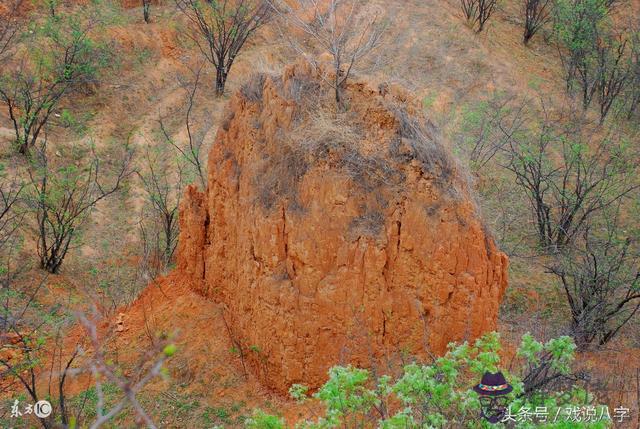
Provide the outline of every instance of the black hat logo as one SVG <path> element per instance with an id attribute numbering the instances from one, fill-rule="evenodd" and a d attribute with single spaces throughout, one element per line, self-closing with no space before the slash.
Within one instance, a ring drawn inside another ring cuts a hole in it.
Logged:
<path id="1" fill-rule="evenodd" d="M 486 372 L 483 376 L 480 383 L 474 386 L 473 390 L 480 395 L 481 409 L 481 416 L 491 423 L 499 423 L 506 414 L 506 396 L 514 389 L 507 381 L 501 372 L 493 373 Z"/>

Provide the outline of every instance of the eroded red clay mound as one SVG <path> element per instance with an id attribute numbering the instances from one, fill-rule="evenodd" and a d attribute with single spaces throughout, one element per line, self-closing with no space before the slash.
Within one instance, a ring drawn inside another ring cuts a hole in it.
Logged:
<path id="1" fill-rule="evenodd" d="M 495 328 L 498 308 L 507 284 L 507 258 L 484 231 L 458 167 L 427 126 L 416 119 L 416 110 L 406 95 L 393 91 L 385 96 L 363 84 L 352 83 L 347 89 L 347 112 L 337 112 L 318 74 L 302 64 L 288 68 L 283 77 L 259 76 L 234 96 L 209 157 L 209 183 L 205 194 L 189 187 L 181 212 L 181 231 L 178 267 L 181 276 L 189 276 L 198 293 L 224 304 L 227 319 L 236 338 L 268 386 L 283 392 L 296 381 L 318 387 L 324 380 L 329 367 L 340 362 L 367 366 L 393 352 L 424 353 L 426 348 L 441 354 L 450 341 L 473 338 Z"/>

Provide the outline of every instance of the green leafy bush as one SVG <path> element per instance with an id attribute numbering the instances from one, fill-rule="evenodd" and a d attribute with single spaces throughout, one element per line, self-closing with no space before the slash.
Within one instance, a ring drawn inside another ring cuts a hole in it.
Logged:
<path id="1" fill-rule="evenodd" d="M 251 418 L 247 419 L 246 423 L 246 427 L 250 429 L 284 429 L 285 427 L 284 421 L 282 418 L 268 414 L 260 410 L 256 410 Z"/>
<path id="2" fill-rule="evenodd" d="M 606 0 L 557 0 L 554 10 L 555 33 L 561 61 L 565 72 L 566 88 L 571 95 L 578 95 L 581 99 L 584 111 L 588 108 L 593 99 L 597 99 L 600 109 L 600 121 L 603 123 L 611 108 L 618 103 L 619 95 L 623 94 L 630 83 L 631 70 L 628 61 L 629 34 L 616 30 L 610 15 L 610 8 L 614 2 Z"/>
<path id="3" fill-rule="evenodd" d="M 297 384 L 290 388 L 291 396 L 298 401 L 317 400 L 325 406 L 325 413 L 317 418 L 298 422 L 296 427 L 306 429 L 377 427 L 383 429 L 435 428 L 454 427 L 482 428 L 495 427 L 480 417 L 481 399 L 472 388 L 485 372 L 496 372 L 502 370 L 514 389 L 506 396 L 507 410 L 505 419 L 517 420 L 517 427 L 578 428 L 603 428 L 609 426 L 610 420 L 603 407 L 595 405 L 593 396 L 568 381 L 575 350 L 575 345 L 570 337 L 560 337 L 543 344 L 537 341 L 529 334 L 524 335 L 515 357 L 509 366 L 519 370 L 505 371 L 500 365 L 500 339 L 498 333 L 489 333 L 472 343 L 450 344 L 448 353 L 428 364 L 416 362 L 408 364 L 397 378 L 386 375 L 375 378 L 369 370 L 346 366 L 335 366 L 329 372 L 329 380 L 310 397 L 305 386 Z M 250 421 L 249 427 L 259 429 L 282 427 L 282 420 L 258 411 Z M 599 420 L 573 422 L 568 416 L 570 412 L 588 407 Z M 545 421 L 533 419 L 544 410 Z"/>

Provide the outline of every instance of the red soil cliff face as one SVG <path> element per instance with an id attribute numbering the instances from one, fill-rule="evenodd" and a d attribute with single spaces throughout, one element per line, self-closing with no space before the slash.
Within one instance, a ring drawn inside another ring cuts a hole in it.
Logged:
<path id="1" fill-rule="evenodd" d="M 234 96 L 209 156 L 208 188 L 203 194 L 190 186 L 182 207 L 178 270 L 191 279 L 200 294 L 224 304 L 226 322 L 235 341 L 242 345 L 242 353 L 268 386 L 283 392 L 298 381 L 317 388 L 326 378 L 328 367 L 342 362 L 366 366 L 401 350 L 409 353 L 443 352 L 450 341 L 470 339 L 495 328 L 498 310 L 507 282 L 507 258 L 483 229 L 458 168 L 427 126 L 419 124 L 409 98 L 395 90 L 383 95 L 363 84 L 351 83 L 347 89 L 347 112 L 336 112 L 317 73 L 302 64 L 288 68 L 282 77 L 258 77 Z"/>

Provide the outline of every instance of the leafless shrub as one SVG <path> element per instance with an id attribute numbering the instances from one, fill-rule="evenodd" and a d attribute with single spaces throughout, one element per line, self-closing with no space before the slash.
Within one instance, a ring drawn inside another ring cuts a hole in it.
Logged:
<path id="1" fill-rule="evenodd" d="M 597 56 L 596 57 L 599 63 L 598 72 L 597 92 L 600 110 L 600 123 L 602 124 L 607 116 L 613 104 L 623 92 L 626 87 L 630 83 L 631 71 L 627 60 L 626 51 L 628 41 L 624 38 L 621 37 L 605 41 L 596 47 Z"/>
<path id="2" fill-rule="evenodd" d="M 255 178 L 255 182 L 259 190 L 258 195 L 258 201 L 264 208 L 268 210 L 272 209 L 279 200 L 283 198 L 288 199 L 291 207 L 301 207 L 297 197 L 298 185 L 308 170 L 309 166 L 308 153 L 294 143 L 290 142 L 283 142 L 281 146 L 274 155 L 267 158 L 264 163 L 258 171 Z"/>
<path id="3" fill-rule="evenodd" d="M 500 152 L 511 136 L 522 128 L 526 115 L 523 114 L 528 102 L 517 102 L 513 96 L 498 94 L 493 96 L 488 100 L 479 102 L 464 108 L 459 131 L 455 136 L 458 143 L 469 163 L 470 168 L 476 175 L 487 166 Z"/>
<path id="4" fill-rule="evenodd" d="M 640 113 L 640 31 L 640 20 L 633 30 L 633 34 L 631 40 L 631 45 L 629 63 L 629 84 L 626 91 L 625 97 L 627 101 L 627 118 L 632 119 L 635 114 Z"/>
<path id="5" fill-rule="evenodd" d="M 0 60 L 2 60 L 5 53 L 11 48 L 12 44 L 16 39 L 21 27 L 20 22 L 17 17 L 19 11 L 22 4 L 23 0 L 8 0 L 4 7 L 0 7 Z"/>
<path id="6" fill-rule="evenodd" d="M 233 331 L 225 316 L 224 310 L 221 310 L 220 313 L 228 335 L 231 342 L 235 350 L 234 351 L 238 353 L 240 358 L 244 377 L 247 378 L 248 374 L 246 366 L 246 350 L 238 336 Z"/>
<path id="7" fill-rule="evenodd" d="M 624 2 L 624 0 L 603 0 L 603 3 L 605 7 L 609 10 L 611 10 L 617 6 Z"/>
<path id="8" fill-rule="evenodd" d="M 382 157 L 374 155 L 365 156 L 358 151 L 357 143 L 363 136 L 362 131 L 346 114 L 333 115 L 327 112 L 325 107 L 304 118 L 299 128 L 293 130 L 288 137 L 283 137 L 277 151 L 265 159 L 256 176 L 255 182 L 260 191 L 258 200 L 264 208 L 270 209 L 279 198 L 287 198 L 293 207 L 300 207 L 296 197 L 299 183 L 310 168 L 320 163 L 327 163 L 346 174 L 365 190 L 377 189 L 384 184 L 397 184 L 399 172 Z"/>
<path id="9" fill-rule="evenodd" d="M 332 76 L 322 76 L 324 81 L 333 89 L 336 103 L 340 108 L 344 108 L 342 92 L 356 64 L 379 45 L 385 26 L 381 21 L 381 12 L 367 8 L 360 8 L 358 0 L 330 0 L 326 2 L 318 0 L 297 0 L 293 3 L 281 0 L 270 0 L 273 9 L 292 30 L 281 28 L 281 34 L 289 41 L 290 45 L 314 67 L 320 70 L 320 66 L 315 55 L 309 54 L 309 50 L 317 49 L 328 52 L 332 58 Z M 289 36 L 296 30 L 302 32 L 303 38 L 298 40 Z M 307 46 L 307 39 L 311 39 L 311 46 Z"/>
<path id="10" fill-rule="evenodd" d="M 548 266 L 549 271 L 559 279 L 571 311 L 572 321 L 571 329 L 577 345 L 583 350 L 593 343 L 601 346 L 612 340 L 624 325 L 633 319 L 640 308 L 640 254 L 634 240 L 623 235 L 623 229 L 619 222 L 619 214 L 614 211 L 605 222 L 604 228 L 587 227 L 584 231 L 580 241 L 556 256 L 554 264 Z"/>
<path id="11" fill-rule="evenodd" d="M 206 134 L 209 130 L 211 124 L 205 120 L 199 127 L 194 128 L 192 121 L 192 116 L 196 101 L 196 98 L 201 79 L 202 65 L 197 70 L 193 72 L 193 80 L 189 82 L 179 79 L 180 83 L 186 94 L 185 101 L 186 107 L 184 117 L 184 124 L 187 134 L 187 142 L 178 142 L 172 137 L 165 125 L 165 119 L 160 118 L 159 123 L 160 130 L 166 142 L 170 144 L 178 153 L 186 163 L 190 165 L 195 172 L 202 189 L 205 189 L 207 184 L 206 171 L 206 149 L 204 139 Z M 206 118 L 210 116 L 207 111 Z"/>
<path id="12" fill-rule="evenodd" d="M 569 244 L 588 227 L 596 214 L 601 214 L 608 208 L 626 198 L 639 187 L 635 175 L 635 167 L 628 148 L 611 130 L 607 135 L 597 135 L 587 122 L 573 118 L 554 117 L 543 107 L 542 116 L 535 128 L 521 129 L 511 135 L 503 147 L 504 167 L 515 173 L 516 183 L 527 195 L 534 217 L 540 244 L 545 250 L 556 251 Z"/>
<path id="13" fill-rule="evenodd" d="M 174 138 L 167 124 L 167 118 L 160 118 L 159 123 L 160 133 L 163 139 L 159 144 L 148 144 L 145 150 L 142 167 L 136 172 L 141 181 L 145 199 L 145 203 L 139 224 L 139 233 L 142 249 L 142 257 L 139 267 L 141 278 L 145 283 L 165 272 L 172 262 L 178 241 L 179 229 L 178 216 L 179 208 L 184 188 L 196 179 L 202 188 L 206 188 L 205 134 L 210 130 L 209 112 L 205 112 L 205 119 L 199 122 L 199 126 L 195 127 L 193 117 L 203 67 L 201 64 L 193 73 L 191 81 L 178 76 L 179 84 L 185 92 L 184 126 L 187 136 L 185 141 Z"/>
<path id="14" fill-rule="evenodd" d="M 358 148 L 357 142 L 365 137 L 365 133 L 361 128 L 356 118 L 349 114 L 340 114 L 335 116 L 325 111 L 323 112 L 315 112 L 309 117 L 308 121 L 295 137 L 302 147 L 311 154 L 313 163 L 326 162 L 331 164 L 337 169 L 345 173 L 364 190 L 370 192 L 384 186 L 395 187 L 405 179 L 401 171 L 381 154 L 362 154 Z"/>
<path id="15" fill-rule="evenodd" d="M 477 25 L 477 32 L 479 33 L 483 31 L 487 22 L 491 17 L 495 10 L 497 5 L 497 0 L 460 0 L 460 5 L 465 18 L 470 27 L 473 28 Z"/>
<path id="16" fill-rule="evenodd" d="M 289 79 L 285 88 L 285 96 L 290 99 L 296 102 L 299 107 L 308 104 L 308 100 L 317 99 L 320 95 L 320 90 L 321 88 L 319 83 L 311 79 L 307 79 L 294 76 L 290 79 Z"/>
<path id="17" fill-rule="evenodd" d="M 178 215 L 181 198 L 187 183 L 184 161 L 178 160 L 174 162 L 174 158 L 165 154 L 169 153 L 164 147 L 155 148 L 147 147 L 145 151 L 142 168 L 137 171 L 144 193 L 148 212 L 143 212 L 139 225 L 143 251 L 143 262 L 147 268 L 146 272 L 149 279 L 155 277 L 166 269 L 172 262 L 177 245 L 179 232 Z"/>
<path id="18" fill-rule="evenodd" d="M 25 185 L 16 174 L 9 174 L 5 172 L 3 166 L 0 164 L 0 249 L 7 249 L 6 245 L 16 231 L 23 217 L 22 213 L 16 209 L 20 201 L 21 195 L 25 187 Z"/>
<path id="19" fill-rule="evenodd" d="M 303 125 L 294 131 L 295 138 L 304 149 L 309 153 L 320 158 L 327 155 L 330 150 L 344 146 L 352 146 L 360 140 L 363 136 L 363 130 L 359 127 L 354 115 L 348 114 L 341 114 L 335 115 L 329 112 L 327 106 L 322 106 L 314 111 L 308 111 L 309 116 L 305 118 Z"/>
<path id="20" fill-rule="evenodd" d="M 297 197 L 298 185 L 310 169 L 317 165 L 326 164 L 334 171 L 347 175 L 363 191 L 376 195 L 376 201 L 371 206 L 363 207 L 363 214 L 379 212 L 394 192 L 402 192 L 401 185 L 406 179 L 404 165 L 417 159 L 427 175 L 453 195 L 458 186 L 447 182 L 455 173 L 455 167 L 451 157 L 433 136 L 436 132 L 432 125 L 412 117 L 403 106 L 391 103 L 386 107 L 395 113 L 398 125 L 398 133 L 389 148 L 383 146 L 373 153 L 362 153 L 359 141 L 369 138 L 360 118 L 353 112 L 335 112 L 328 103 L 333 104 L 319 93 L 320 88 L 317 80 L 300 76 L 286 81 L 280 90 L 285 97 L 301 100 L 296 104 L 297 126 L 289 133 L 280 137 L 276 150 L 265 155 L 255 174 L 255 184 L 259 191 L 256 201 L 267 209 L 272 209 L 278 200 L 285 199 L 291 207 L 301 208 Z M 356 219 L 354 225 L 374 225 Z M 259 122 L 257 128 L 262 128 Z"/>
<path id="21" fill-rule="evenodd" d="M 25 184 L 17 172 L 8 172 L 4 170 L 4 166 L 0 165 L 0 289 L 8 289 L 11 282 L 25 270 L 28 268 L 28 263 L 22 258 L 20 258 L 20 252 L 22 245 L 23 237 L 20 230 L 25 216 L 23 208 L 23 200 Z"/>
<path id="22" fill-rule="evenodd" d="M 312 166 L 325 163 L 348 176 L 363 190 L 369 193 L 384 189 L 401 191 L 399 187 L 405 180 L 404 166 L 414 160 L 418 161 L 426 173 L 440 186 L 452 195 L 456 195 L 457 184 L 452 184 L 456 169 L 452 158 L 433 136 L 436 130 L 429 130 L 429 125 L 411 116 L 404 107 L 398 105 L 388 106 L 395 113 L 398 124 L 398 134 L 387 150 L 364 154 L 359 149 L 358 141 L 368 138 L 356 115 L 348 112 L 331 113 L 320 101 L 320 108 L 317 103 L 300 109 L 299 127 L 294 129 L 287 138 L 283 137 L 275 154 L 270 154 L 259 169 L 255 181 L 257 187 L 261 189 L 259 202 L 268 209 L 282 196 L 296 205 L 297 185 Z M 317 91 L 317 87 L 304 82 L 305 90 Z M 381 193 L 378 197 L 384 199 Z M 368 209 L 375 211 L 376 207 Z"/>
<path id="23" fill-rule="evenodd" d="M 191 31 L 187 34 L 196 44 L 206 60 L 216 68 L 216 95 L 223 95 L 229 73 L 236 58 L 247 41 L 271 18 L 271 8 L 264 0 L 223 0 L 219 1 L 199 0 L 175 0 L 178 8 L 188 19 L 192 25 Z"/>
<path id="24" fill-rule="evenodd" d="M 554 0 L 523 0 L 524 26 L 523 42 L 526 46 L 532 37 L 543 27 L 549 22 L 551 21 L 552 15 L 552 9 L 554 5 Z"/>
<path id="25" fill-rule="evenodd" d="M 141 251 L 140 260 L 137 267 L 138 273 L 137 277 L 143 285 L 148 285 L 149 282 L 165 273 L 168 266 L 163 251 L 166 247 L 163 243 L 163 226 L 155 213 L 151 214 L 147 214 L 147 210 L 143 209 L 140 215 L 140 219 L 138 223 L 138 234 L 140 241 L 140 249 Z"/>
<path id="26" fill-rule="evenodd" d="M 334 153 L 338 155 L 339 159 L 338 164 L 363 190 L 371 192 L 384 186 L 394 187 L 401 183 L 405 178 L 403 174 L 397 167 L 381 156 L 371 155 L 363 155 L 359 150 L 345 146 L 334 148 Z"/>
<path id="27" fill-rule="evenodd" d="M 45 138 L 31 162 L 29 170 L 28 209 L 36 221 L 36 232 L 38 239 L 37 250 L 41 267 L 51 273 L 57 273 L 81 228 L 99 201 L 117 192 L 131 172 L 129 168 L 133 152 L 126 146 L 121 158 L 115 161 L 120 164 L 115 166 L 115 178 L 110 186 L 104 186 L 105 173 L 101 170 L 103 166 L 99 156 L 93 150 L 89 162 L 85 164 L 80 153 L 76 161 L 83 164 L 79 167 L 71 162 L 66 165 L 54 165 L 50 159 Z"/>

